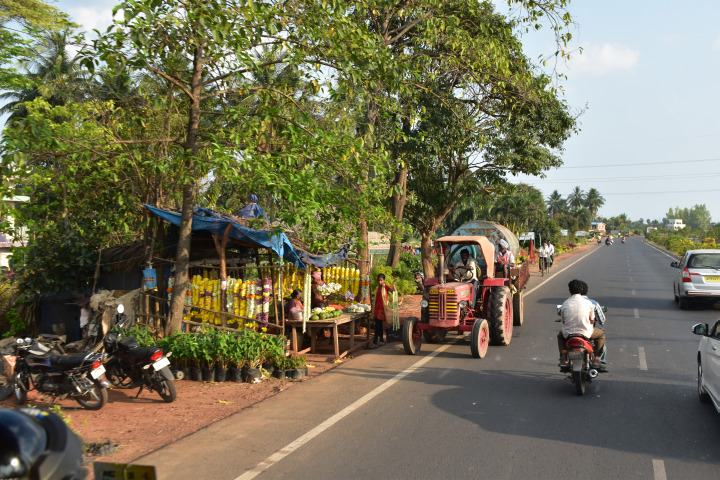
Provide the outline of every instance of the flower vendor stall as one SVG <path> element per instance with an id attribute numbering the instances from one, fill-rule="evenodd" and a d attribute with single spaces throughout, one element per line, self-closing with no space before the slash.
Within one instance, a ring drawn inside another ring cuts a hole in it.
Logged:
<path id="1" fill-rule="evenodd" d="M 295 246 L 281 229 L 270 226 L 271 230 L 253 230 L 241 219 L 196 207 L 193 216 L 190 267 L 190 282 L 186 292 L 184 321 L 185 329 L 207 326 L 225 330 L 261 329 L 272 333 L 285 332 L 285 325 L 291 326 L 294 339 L 292 349 L 297 352 L 301 350 L 297 337 L 297 328 L 312 334 L 321 320 L 332 328 L 336 356 L 340 356 L 338 325 L 349 323 L 349 341 L 351 350 L 355 348 L 355 325 L 366 318 L 365 312 L 342 314 L 341 309 L 352 305 L 352 292 L 360 291 L 363 283 L 358 269 L 347 260 L 348 247 L 344 246 L 338 252 L 324 255 L 314 255 Z M 310 311 L 310 276 L 313 271 L 321 271 L 325 284 L 318 290 L 340 313 L 334 323 Z M 166 286 L 158 279 L 156 290 L 148 289 L 145 294 L 167 307 L 173 292 L 172 260 L 154 259 L 155 265 L 165 265 L 164 274 L 157 277 L 167 277 Z M 301 321 L 289 323 L 283 314 L 283 301 L 295 289 L 303 290 L 305 311 Z M 176 226 L 180 225 L 180 214 L 145 205 L 152 213 Z M 311 350 L 315 350 L 315 338 L 311 335 Z M 168 296 L 161 295 L 164 289 Z"/>

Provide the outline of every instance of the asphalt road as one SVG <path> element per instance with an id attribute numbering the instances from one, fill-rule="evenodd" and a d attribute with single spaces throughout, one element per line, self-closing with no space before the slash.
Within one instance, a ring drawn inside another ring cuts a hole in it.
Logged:
<path id="1" fill-rule="evenodd" d="M 625 244 L 593 247 L 588 253 L 552 270 L 548 278 L 533 277 L 525 296 L 525 325 L 516 327 L 509 347 L 490 347 L 485 359 L 472 359 L 468 343 L 452 335 L 444 345 L 423 345 L 419 356 L 406 356 L 398 343 L 378 349 L 136 461 L 140 464 L 155 464 L 162 479 L 360 479 L 517 478 L 572 479 L 587 477 L 655 479 L 720 478 L 720 418 L 712 406 L 698 402 L 696 384 L 696 357 L 698 338 L 691 334 L 692 324 L 720 319 L 720 311 L 709 307 L 682 311 L 673 303 L 671 256 L 633 237 Z M 588 386 L 586 396 L 576 396 L 574 386 L 557 370 L 556 306 L 567 298 L 567 282 L 573 278 L 584 279 L 590 286 L 589 296 L 607 307 L 608 372 Z"/>

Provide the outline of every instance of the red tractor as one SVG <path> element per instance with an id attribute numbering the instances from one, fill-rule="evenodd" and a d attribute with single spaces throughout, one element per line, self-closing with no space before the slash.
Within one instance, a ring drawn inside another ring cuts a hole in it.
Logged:
<path id="1" fill-rule="evenodd" d="M 523 318 L 523 302 L 522 291 L 529 277 L 529 270 L 526 262 L 519 267 L 510 268 L 509 278 L 502 277 L 502 268 L 496 270 L 494 245 L 484 236 L 445 236 L 435 242 L 438 253 L 438 277 L 425 280 L 420 319 L 413 317 L 403 323 L 403 341 L 405 353 L 413 355 L 419 352 L 422 339 L 430 343 L 438 343 L 444 340 L 447 332 L 470 332 L 471 355 L 476 358 L 483 358 L 487 352 L 488 344 L 508 345 L 512 337 L 513 325 L 521 325 Z M 473 285 L 465 275 L 456 268 L 454 278 L 447 266 L 456 264 L 464 248 L 476 260 L 478 282 L 475 305 L 472 305 Z"/>

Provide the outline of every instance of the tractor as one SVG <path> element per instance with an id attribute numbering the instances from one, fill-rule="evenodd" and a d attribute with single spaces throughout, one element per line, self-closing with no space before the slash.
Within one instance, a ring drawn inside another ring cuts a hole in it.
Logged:
<path id="1" fill-rule="evenodd" d="M 420 318 L 414 317 L 407 319 L 403 324 L 403 344 L 406 354 L 418 354 L 423 339 L 429 343 L 438 343 L 444 340 L 448 332 L 470 332 L 470 343 L 471 353 L 474 358 L 482 358 L 486 355 L 489 344 L 500 345 L 510 345 L 513 327 L 523 324 L 523 300 L 522 291 L 529 277 L 529 268 L 526 262 L 509 270 L 509 278 L 502 278 L 502 269 L 496 269 L 495 259 L 495 246 L 486 236 L 445 236 L 435 242 L 438 253 L 438 277 L 425 279 Z M 451 276 L 447 266 L 456 264 L 462 249 L 467 249 L 477 263 L 478 284 L 475 304 L 472 306 L 473 284 L 461 275 Z"/>

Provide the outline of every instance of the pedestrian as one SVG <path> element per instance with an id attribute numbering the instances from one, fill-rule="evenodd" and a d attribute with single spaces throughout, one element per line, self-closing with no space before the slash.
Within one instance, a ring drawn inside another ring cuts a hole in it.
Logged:
<path id="1" fill-rule="evenodd" d="M 396 290 L 396 285 L 394 279 L 392 288 L 388 287 L 385 282 L 386 278 L 384 274 L 380 273 L 377 277 L 378 285 L 373 304 L 373 319 L 375 323 L 373 343 L 369 348 L 376 348 L 385 344 L 384 331 L 384 323 L 388 317 L 386 312 L 393 312 L 392 311 L 392 305 L 388 305 L 388 293 Z M 391 320 L 393 315 L 390 313 Z"/>

